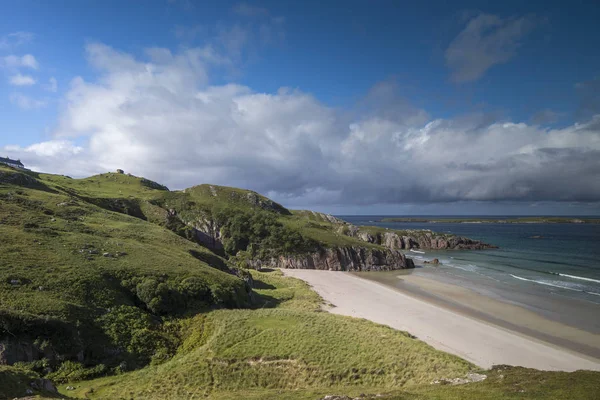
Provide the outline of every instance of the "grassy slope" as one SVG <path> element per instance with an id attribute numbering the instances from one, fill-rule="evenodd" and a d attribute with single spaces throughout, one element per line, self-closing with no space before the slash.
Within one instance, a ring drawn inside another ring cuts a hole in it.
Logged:
<path id="1" fill-rule="evenodd" d="M 182 191 L 166 193 L 159 197 L 159 202 L 164 204 L 164 208 L 173 208 L 177 210 L 179 215 L 188 221 L 201 217 L 209 216 L 212 208 L 224 206 L 245 210 L 265 210 L 277 214 L 279 222 L 288 227 L 299 232 L 305 237 L 316 241 L 323 247 L 331 247 L 356 246 L 374 248 L 383 248 L 377 245 L 368 243 L 355 238 L 346 236 L 338 232 L 338 226 L 306 211 L 291 211 L 263 196 L 251 191 L 221 186 L 203 184 Z"/>
<path id="2" fill-rule="evenodd" d="M 48 315 L 64 315 L 65 309 L 71 306 L 85 307 L 91 291 L 111 284 L 102 275 L 114 276 L 123 273 L 158 276 L 164 274 L 175 276 L 198 276 L 210 283 L 229 285 L 236 285 L 239 280 L 208 265 L 189 254 L 190 250 L 213 255 L 205 249 L 157 226 L 136 218 L 102 209 L 86 202 L 71 197 L 60 191 L 51 192 L 58 177 L 40 180 L 48 185 L 48 190 L 39 190 L 21 186 L 1 185 L 0 232 L 3 239 L 0 249 L 0 297 L 3 307 L 17 312 Z M 98 299 L 98 306 L 114 305 L 113 301 L 125 301 L 125 299 L 110 298 L 102 305 L 103 299 Z M 127 253 L 120 257 L 102 257 L 105 252 L 115 255 L 119 253 Z M 21 280 L 22 284 L 14 286 L 9 283 L 14 279 Z M 146 187 L 138 186 L 134 191 L 145 191 Z M 88 249 L 99 253 L 90 255 Z"/>
<path id="3" fill-rule="evenodd" d="M 339 226 L 335 224 L 313 215 L 302 211 L 293 211 L 293 216 L 279 218 L 284 224 L 294 229 L 298 229 L 303 235 L 319 242 L 327 244 L 329 246 L 354 246 L 374 248 L 384 248 L 375 244 L 368 243 L 356 238 L 347 236 L 339 232 Z"/>
<path id="4" fill-rule="evenodd" d="M 223 267 L 224 261 L 207 250 L 161 227 L 137 218 L 101 208 L 84 199 L 90 195 L 109 197 L 117 195 L 154 196 L 159 190 L 149 188 L 141 179 L 113 174 L 90 178 L 86 184 L 63 177 L 22 173 L 6 168 L 0 168 L 0 326 L 0 340 L 18 340 L 40 351 L 50 350 L 50 360 L 60 355 L 72 360 L 83 349 L 86 365 L 103 363 L 109 370 L 125 360 L 129 369 L 145 365 L 153 355 L 153 346 L 158 346 L 156 355 L 164 358 L 178 341 L 176 336 L 164 331 L 164 321 L 190 313 L 195 313 L 217 304 L 230 307 L 247 306 L 249 298 L 243 280 L 218 269 Z M 106 180 L 108 184 L 86 190 L 94 180 Z M 62 361 L 56 359 L 50 363 L 56 369 Z M 133 325 L 132 316 L 136 318 L 136 328 L 123 333 Z"/>
<path id="5" fill-rule="evenodd" d="M 288 219 L 287 223 L 300 229 L 307 234 L 307 236 L 320 239 L 330 243 L 335 243 L 338 245 L 348 245 L 369 246 L 377 248 L 382 248 L 380 246 L 366 242 L 357 238 L 347 236 L 343 234 L 344 228 L 339 226 L 344 221 L 336 222 L 331 222 L 323 214 L 305 210 L 292 210 L 293 217 Z M 436 238 L 449 238 L 454 235 L 449 234 L 424 230 L 413 230 L 415 229 L 406 230 L 392 229 L 374 226 L 359 226 L 360 232 L 366 232 L 373 236 L 381 235 L 387 232 L 393 232 L 401 236 L 410 236 L 415 238 L 428 233 L 432 234 Z"/>
<path id="6" fill-rule="evenodd" d="M 562 399 L 567 398 L 594 399 L 600 388 L 600 373 L 582 371 L 571 373 L 544 372 L 522 368 L 502 367 L 483 372 L 489 377 L 483 382 L 457 386 L 430 384 L 434 379 L 457 377 L 477 368 L 458 358 L 438 351 L 405 333 L 366 321 L 319 312 L 320 298 L 303 283 L 294 279 L 281 277 L 279 272 L 264 273 L 252 272 L 263 300 L 278 305 L 275 309 L 241 310 L 219 310 L 187 320 L 184 330 L 184 341 L 176 356 L 165 364 L 117 376 L 71 383 L 77 390 L 62 392 L 78 398 L 104 399 L 109 398 L 180 399 L 208 397 L 214 399 L 317 399 L 329 394 L 358 396 L 363 393 L 369 395 L 381 394 L 383 399 Z"/>
<path id="7" fill-rule="evenodd" d="M 123 375 L 75 384 L 78 388 L 76 394 L 93 398 L 117 398 L 123 394 L 134 398 L 163 399 L 189 398 L 192 394 L 228 397 L 228 392 L 249 393 L 263 389 L 294 390 L 316 388 L 361 388 L 386 388 L 413 387 L 441 377 L 462 376 L 474 367 L 464 360 L 438 351 L 405 333 L 366 321 L 319 312 L 320 298 L 301 281 L 283 277 L 277 271 L 268 273 L 252 272 L 263 300 L 278 305 L 275 309 L 262 308 L 255 310 L 220 310 L 189 319 L 184 330 L 184 342 L 176 357 L 164 364 Z"/>

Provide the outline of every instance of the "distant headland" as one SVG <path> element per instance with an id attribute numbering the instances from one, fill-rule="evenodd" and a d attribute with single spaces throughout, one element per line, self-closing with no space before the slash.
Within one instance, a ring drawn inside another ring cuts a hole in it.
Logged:
<path id="1" fill-rule="evenodd" d="M 539 217 L 534 217 L 495 218 L 491 217 L 481 218 L 424 218 L 419 217 L 415 218 L 411 217 L 394 217 L 381 219 L 380 222 L 425 223 L 467 223 L 522 224 L 542 224 L 553 223 L 576 224 L 600 224 L 600 218 L 561 217 Z"/>

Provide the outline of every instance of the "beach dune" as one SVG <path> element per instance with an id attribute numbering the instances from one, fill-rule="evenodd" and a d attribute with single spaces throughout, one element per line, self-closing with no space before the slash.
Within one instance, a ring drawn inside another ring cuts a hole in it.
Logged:
<path id="1" fill-rule="evenodd" d="M 504 364 L 534 368 L 542 370 L 573 371 L 582 369 L 591 370 L 600 370 L 600 360 L 584 356 L 470 317 L 408 295 L 381 284 L 345 272 L 316 270 L 286 269 L 283 273 L 306 281 L 327 302 L 333 305 L 328 311 L 337 314 L 367 319 L 390 327 L 408 332 L 437 349 L 456 355 L 486 369 L 494 365 Z"/>

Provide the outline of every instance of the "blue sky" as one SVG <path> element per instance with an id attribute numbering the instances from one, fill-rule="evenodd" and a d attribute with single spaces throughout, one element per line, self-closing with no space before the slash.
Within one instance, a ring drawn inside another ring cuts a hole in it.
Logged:
<path id="1" fill-rule="evenodd" d="M 579 164 L 560 166 L 561 180 L 568 183 L 582 174 L 594 185 L 598 179 L 596 167 L 588 164 L 598 150 L 598 129 L 593 116 L 600 113 L 598 96 L 600 69 L 600 10 L 590 2 L 515 2 L 429 2 L 367 1 L 287 2 L 205 2 L 177 1 L 85 1 L 3 1 L 0 27 L 0 147 L 10 156 L 19 156 L 34 167 L 77 176 L 122 166 L 178 188 L 206 181 L 248 187 L 268 194 L 285 203 L 337 212 L 396 212 L 493 210 L 528 213 L 533 205 L 553 213 L 598 213 L 599 190 L 571 187 L 572 196 L 552 191 L 546 163 L 566 162 L 566 153 L 580 157 Z M 197 161 L 210 158 L 199 149 L 191 150 L 191 142 L 234 149 L 211 163 Z M 243 120 L 225 113 L 219 123 L 197 117 L 229 111 L 233 105 L 243 111 L 253 110 L 255 118 Z M 173 110 L 159 121 L 162 131 L 139 130 L 158 106 Z M 174 163 L 167 173 L 152 164 L 171 162 L 172 152 L 165 152 L 161 140 L 181 150 L 186 163 Z M 447 171 L 444 182 L 423 183 L 428 177 L 417 177 L 424 170 Z M 267 146 L 246 146 L 242 157 L 228 141 L 252 140 Z M 463 147 L 432 146 L 430 138 L 449 140 L 455 135 Z M 151 64 L 156 81 L 142 81 L 133 75 Z M 420 166 L 426 151 L 440 151 L 439 161 Z M 160 88 L 172 94 L 152 104 L 147 99 Z M 212 109 L 203 98 L 215 95 L 224 108 Z M 213 131 L 178 125 L 187 118 Z M 464 146 L 485 141 L 485 156 L 477 145 L 465 153 Z M 381 185 L 368 181 L 384 169 Z M 416 177 L 407 181 L 404 171 L 414 167 Z M 185 85 L 178 89 L 170 83 L 173 78 Z M 278 114 L 266 115 L 261 106 Z M 503 140 L 517 143 L 506 147 Z"/>

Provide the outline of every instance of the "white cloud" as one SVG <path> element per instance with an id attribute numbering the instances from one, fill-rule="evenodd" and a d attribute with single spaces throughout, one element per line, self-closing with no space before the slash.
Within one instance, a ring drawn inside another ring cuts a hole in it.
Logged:
<path id="1" fill-rule="evenodd" d="M 47 100 L 40 100 L 24 95 L 20 93 L 12 93 L 10 96 L 11 103 L 17 106 L 22 109 L 27 110 L 42 108 L 47 105 Z"/>
<path id="2" fill-rule="evenodd" d="M 19 158 L 23 161 L 27 168 L 37 171 L 51 171 L 62 174 L 68 175 L 77 173 L 82 176 L 89 176 L 97 172 L 95 164 L 88 162 L 84 148 L 66 140 L 51 140 L 24 147 L 14 145 L 4 146 L 0 151 L 12 158 Z"/>
<path id="3" fill-rule="evenodd" d="M 9 68 L 7 69 L 25 68 L 38 69 L 39 65 L 37 61 L 34 56 L 30 54 L 27 54 L 22 56 L 10 55 L 5 56 L 0 58 L 0 67 Z"/>
<path id="4" fill-rule="evenodd" d="M 44 85 L 43 84 L 44 89 L 50 92 L 54 92 L 53 93 L 57 92 L 58 88 L 58 83 L 55 77 L 50 77 L 48 83 Z"/>
<path id="5" fill-rule="evenodd" d="M 34 38 L 34 34 L 30 32 L 18 31 L 19 32 L 14 32 L 0 37 L 0 50 L 4 49 L 8 49 L 20 46 L 27 43 L 31 42 Z"/>
<path id="6" fill-rule="evenodd" d="M 530 17 L 512 18 L 504 19 L 495 15 L 487 14 L 479 14 L 470 20 L 464 29 L 450 44 L 445 54 L 447 66 L 452 70 L 451 79 L 455 82 L 467 82 L 476 80 L 483 76 L 488 69 L 495 65 L 508 62 L 516 53 L 521 38 L 532 29 L 534 22 Z"/>
<path id="7" fill-rule="evenodd" d="M 250 188 L 272 196 L 288 205 L 329 204 L 372 204 L 376 203 L 522 200 L 600 201 L 600 116 L 560 129 L 549 129 L 534 125 L 504 121 L 489 121 L 487 115 L 469 115 L 451 119 L 436 118 L 396 96 L 392 85 L 384 83 L 377 86 L 365 97 L 360 110 L 352 114 L 325 106 L 312 96 L 301 91 L 283 88 L 275 93 L 259 93 L 246 86 L 232 84 L 211 86 L 208 79 L 211 62 L 205 49 L 191 48 L 174 53 L 164 49 L 153 49 L 147 52 L 148 59 L 142 60 L 97 43 L 87 48 L 89 60 L 100 72 L 96 81 L 73 80 L 64 100 L 64 106 L 54 140 L 64 144 L 14 149 L 10 154 L 45 171 L 83 175 L 119 168 L 179 188 L 207 182 Z M 74 146 L 73 140 L 85 142 L 81 147 Z"/>
<path id="8" fill-rule="evenodd" d="M 25 148 L 24 151 L 43 157 L 50 157 L 75 155 L 79 154 L 83 152 L 83 148 L 79 146 L 76 146 L 71 142 L 63 140 L 52 140 L 31 145 Z"/>
<path id="9" fill-rule="evenodd" d="M 19 74 L 14 75 L 9 78 L 9 84 L 16 86 L 30 86 L 35 84 L 37 82 L 36 81 L 32 76 Z"/>
<path id="10" fill-rule="evenodd" d="M 269 12 L 266 8 L 257 6 L 251 5 L 247 3 L 239 3 L 233 6 L 233 11 L 237 14 L 246 17 L 253 17 L 268 16 Z"/>

